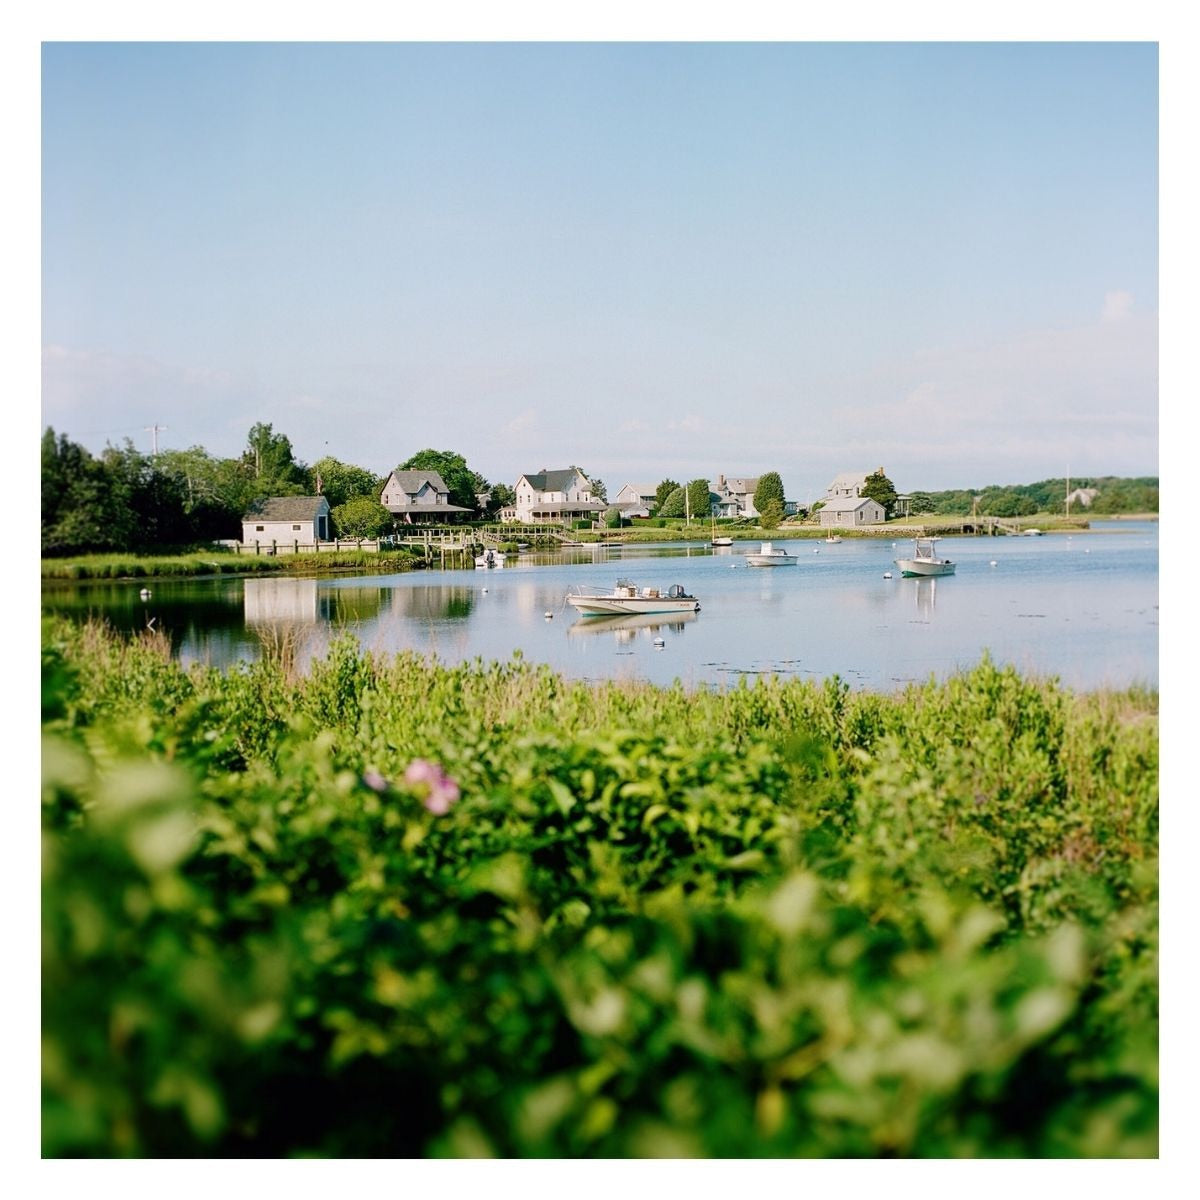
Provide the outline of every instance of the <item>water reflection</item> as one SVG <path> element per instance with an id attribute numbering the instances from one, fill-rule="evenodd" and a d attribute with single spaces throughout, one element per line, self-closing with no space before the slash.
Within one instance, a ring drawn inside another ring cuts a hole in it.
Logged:
<path id="1" fill-rule="evenodd" d="M 412 651 L 450 661 L 508 659 L 514 651 L 579 678 L 631 674 L 657 681 L 722 686 L 737 673 L 784 670 L 816 678 L 837 674 L 858 683 L 888 687 L 973 664 L 985 650 L 997 661 L 1060 676 L 1075 686 L 1157 680 L 1157 552 L 1152 529 L 1136 536 L 1012 539 L 1004 542 L 963 540 L 956 545 L 959 570 L 951 579 L 886 579 L 896 553 L 885 541 L 856 540 L 813 555 L 810 548 L 787 573 L 746 570 L 742 550 L 693 545 L 572 548 L 557 555 L 520 555 L 516 570 L 486 571 L 467 569 L 311 579 L 268 577 L 45 584 L 42 609 L 80 618 L 99 614 L 123 632 L 138 632 L 152 620 L 182 661 L 220 665 L 290 652 L 303 634 L 305 658 L 346 630 L 373 652 Z M 563 603 L 568 589 L 578 584 L 606 588 L 621 574 L 650 587 L 680 583 L 703 600 L 702 621 L 690 613 L 576 620 Z"/>
<path id="2" fill-rule="evenodd" d="M 694 611 L 669 614 L 645 614 L 583 617 L 568 627 L 568 634 L 572 636 L 581 635 L 611 634 L 618 644 L 627 645 L 635 640 L 639 635 L 652 640 L 664 630 L 674 635 L 682 634 L 685 625 L 696 620 L 697 615 Z"/>

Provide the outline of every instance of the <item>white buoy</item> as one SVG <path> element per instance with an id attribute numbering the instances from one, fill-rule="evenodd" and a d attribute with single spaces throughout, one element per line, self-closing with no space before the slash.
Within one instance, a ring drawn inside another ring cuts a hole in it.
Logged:
<path id="1" fill-rule="evenodd" d="M 997 561 L 995 560 L 991 560 L 989 564 L 992 568 L 997 566 Z"/>
<path id="2" fill-rule="evenodd" d="M 662 649 L 665 645 L 665 640 L 661 637 L 657 637 L 653 639 L 654 646 L 658 649 Z"/>
<path id="3" fill-rule="evenodd" d="M 883 577 L 890 580 L 893 576 L 891 572 L 885 572 Z"/>
<path id="4" fill-rule="evenodd" d="M 487 587 L 482 588 L 482 594 L 487 594 L 489 590 Z"/>
<path id="5" fill-rule="evenodd" d="M 819 554 L 820 552 L 819 548 L 814 548 L 813 552 L 815 553 L 813 554 Z"/>
<path id="6" fill-rule="evenodd" d="M 549 611 L 544 613 L 545 619 L 549 620 L 553 618 L 553 613 Z"/>
<path id="7" fill-rule="evenodd" d="M 152 595 L 151 590 L 147 588 L 142 588 L 139 593 L 141 599 L 146 600 L 150 599 Z"/>

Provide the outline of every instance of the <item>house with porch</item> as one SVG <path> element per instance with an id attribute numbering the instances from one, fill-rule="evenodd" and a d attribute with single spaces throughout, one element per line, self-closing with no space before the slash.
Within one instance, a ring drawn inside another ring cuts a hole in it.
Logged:
<path id="1" fill-rule="evenodd" d="M 501 520 L 525 524 L 546 524 L 567 525 L 576 520 L 596 518 L 610 506 L 594 497 L 591 484 L 580 470 L 574 467 L 560 470 L 548 470 L 520 475 L 514 489 L 515 499 L 514 505 L 502 511 Z"/>
<path id="2" fill-rule="evenodd" d="M 242 518 L 242 542 L 246 544 L 272 545 L 277 543 L 281 545 L 292 544 L 310 545 L 331 539 L 330 507 L 325 496 L 290 496 L 265 498 L 251 505 Z"/>
<path id="3" fill-rule="evenodd" d="M 435 523 L 442 524 L 461 519 L 473 510 L 450 503 L 449 490 L 437 470 L 393 470 L 381 488 L 380 503 L 393 514 L 395 521 L 402 524 Z"/>

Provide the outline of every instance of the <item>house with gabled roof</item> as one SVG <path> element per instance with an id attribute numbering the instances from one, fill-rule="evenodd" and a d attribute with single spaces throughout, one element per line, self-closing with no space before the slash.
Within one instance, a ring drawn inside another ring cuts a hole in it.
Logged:
<path id="1" fill-rule="evenodd" d="M 822 526 L 841 528 L 852 528 L 884 522 L 886 513 L 883 506 L 871 498 L 854 495 L 838 495 L 825 500 L 819 512 L 819 521 Z"/>
<path id="2" fill-rule="evenodd" d="M 833 499 L 851 497 L 860 497 L 870 472 L 843 472 L 838 474 L 828 487 L 825 496 L 826 502 Z M 880 467 L 879 474 L 883 473 Z"/>
<path id="3" fill-rule="evenodd" d="M 242 519 L 242 543 L 266 545 L 295 543 L 309 545 L 330 539 L 330 507 L 326 498 L 319 496 L 265 497 L 249 506 Z"/>
<path id="4" fill-rule="evenodd" d="M 567 524 L 578 519 L 594 519 L 609 506 L 594 497 L 590 481 L 576 467 L 558 470 L 544 470 L 521 475 L 514 488 L 515 504 L 501 514 L 501 519 L 528 524 Z"/>
<path id="5" fill-rule="evenodd" d="M 758 487 L 759 477 L 727 477 L 720 473 L 709 491 L 717 496 L 716 515 L 731 517 L 754 517 L 758 515 L 754 502 L 754 494 Z"/>
<path id="6" fill-rule="evenodd" d="M 406 524 L 423 523 L 444 523 L 459 519 L 473 510 L 450 503 L 449 489 L 438 471 L 420 469 L 402 470 L 398 469 L 391 472 L 381 489 L 379 502 L 393 515 L 397 522 Z"/>
<path id="7" fill-rule="evenodd" d="M 641 483 L 643 484 L 626 483 L 617 493 L 612 503 L 621 513 L 623 517 L 648 516 L 655 507 L 657 495 L 657 485 Z"/>

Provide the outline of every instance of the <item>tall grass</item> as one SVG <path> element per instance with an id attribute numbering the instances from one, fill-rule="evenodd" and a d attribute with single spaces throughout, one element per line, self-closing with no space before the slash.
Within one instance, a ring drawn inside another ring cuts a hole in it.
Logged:
<path id="1" fill-rule="evenodd" d="M 153 636 L 122 641 L 99 626 L 48 620 L 43 629 L 44 820 L 43 1153 L 57 1155 L 943 1156 L 1153 1156 L 1157 1150 L 1157 694 L 1141 690 L 1078 694 L 991 664 L 893 695 L 852 692 L 844 683 L 765 680 L 723 691 L 571 682 L 524 660 L 434 667 L 415 654 L 370 655 L 344 636 L 301 672 L 281 633 L 278 652 L 225 672 L 173 663 Z"/>

